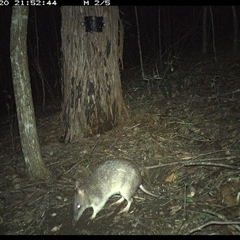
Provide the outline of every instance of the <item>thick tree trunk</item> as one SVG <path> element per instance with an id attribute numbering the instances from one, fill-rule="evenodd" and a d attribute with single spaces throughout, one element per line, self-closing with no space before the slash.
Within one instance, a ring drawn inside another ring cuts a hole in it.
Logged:
<path id="1" fill-rule="evenodd" d="M 27 34 L 28 12 L 29 8 L 24 6 L 18 7 L 12 7 L 11 37 L 10 44 L 10 53 L 12 72 L 13 83 L 14 91 L 17 113 L 20 136 L 22 147 L 23 154 L 26 165 L 27 170 L 30 180 L 34 181 L 37 180 L 45 180 L 50 174 L 46 168 L 41 156 L 39 142 L 37 134 L 35 118 L 31 91 L 29 71 L 28 67 L 27 46 Z"/>
<path id="2" fill-rule="evenodd" d="M 119 63 L 122 59 L 122 39 L 123 31 L 121 31 L 118 7 L 86 6 L 88 7 L 73 6 L 69 7 L 62 7 L 62 31 L 63 77 L 62 81 L 63 87 L 62 118 L 65 130 L 61 141 L 70 142 L 85 137 L 91 136 L 111 129 L 119 123 L 125 113 L 127 115 L 122 96 L 122 91 L 120 78 Z M 93 16 L 102 17 L 105 24 L 101 32 L 86 32 L 86 28 L 83 24 L 85 16 Z"/>

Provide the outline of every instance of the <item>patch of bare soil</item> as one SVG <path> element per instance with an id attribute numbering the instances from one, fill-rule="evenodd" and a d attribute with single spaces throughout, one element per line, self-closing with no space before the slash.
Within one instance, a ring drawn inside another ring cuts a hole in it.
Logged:
<path id="1" fill-rule="evenodd" d="M 240 70 L 239 61 L 224 56 L 217 63 L 212 59 L 207 60 L 181 59 L 178 68 L 163 81 L 154 79 L 145 82 L 140 79 L 141 74 L 135 69 L 123 72 L 123 92 L 131 120 L 104 134 L 69 144 L 61 144 L 58 140 L 62 132 L 62 127 L 59 116 L 60 111 L 51 107 L 44 111 L 36 110 L 38 131 L 41 144 L 42 155 L 47 167 L 51 170 L 56 179 L 50 182 L 29 183 L 26 177 L 22 153 L 14 116 L 1 120 L 0 153 L 1 164 L 0 177 L 0 234 L 90 234 L 144 234 L 148 235 L 169 234 L 240 234 L 240 160 L 239 156 L 240 142 Z M 141 169 L 144 187 L 156 194 L 160 194 L 160 198 L 155 198 L 146 194 L 139 190 L 134 196 L 134 200 L 128 213 L 117 214 L 126 202 L 117 207 L 109 207 L 118 197 L 112 196 L 93 221 L 89 220 L 93 209 L 86 209 L 74 228 L 71 223 L 72 213 L 71 207 L 76 179 L 83 180 L 100 163 L 106 160 L 123 158 L 135 163 Z M 168 89 L 168 94 L 164 98 L 164 90 Z"/>

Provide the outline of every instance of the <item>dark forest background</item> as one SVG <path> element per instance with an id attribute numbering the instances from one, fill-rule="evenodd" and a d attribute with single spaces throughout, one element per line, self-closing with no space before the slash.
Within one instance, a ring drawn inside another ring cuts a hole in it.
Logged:
<path id="1" fill-rule="evenodd" d="M 61 99 L 61 18 L 60 7 L 47 7 L 43 6 L 38 8 L 30 7 L 29 12 L 28 35 L 28 48 L 29 66 L 33 96 L 35 106 L 41 106 L 43 102 L 43 86 L 46 94 L 45 98 L 46 103 L 52 102 L 57 105 Z M 203 6 L 164 6 L 159 9 L 161 9 L 161 51 L 163 59 L 167 59 L 169 55 L 179 57 L 186 55 L 191 55 L 198 56 L 202 55 L 202 30 Z M 9 49 L 10 45 L 11 7 L 0 8 L 0 111 L 0 115 L 5 114 L 10 111 L 15 111 L 11 72 L 10 57 Z M 143 58 L 144 64 L 156 62 L 159 57 L 159 45 L 158 6 L 137 6 Z M 124 27 L 124 69 L 140 66 L 135 10 L 134 6 L 120 6 L 119 8 Z M 222 49 L 228 50 L 233 48 L 233 19 L 231 6 L 212 6 L 214 25 L 216 50 Z M 208 52 L 213 52 L 212 43 L 212 31 L 210 14 L 208 11 L 207 24 L 207 28 Z M 240 9 L 236 6 L 237 16 L 240 16 Z"/>

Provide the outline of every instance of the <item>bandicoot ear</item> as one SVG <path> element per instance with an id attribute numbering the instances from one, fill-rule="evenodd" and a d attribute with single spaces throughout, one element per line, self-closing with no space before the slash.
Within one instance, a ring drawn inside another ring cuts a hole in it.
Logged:
<path id="1" fill-rule="evenodd" d="M 78 181 L 75 182 L 75 187 L 76 189 L 79 188 L 80 184 L 80 182 Z"/>
<path id="2" fill-rule="evenodd" d="M 84 189 L 83 191 L 80 187 L 80 182 L 78 181 L 76 181 L 75 185 L 75 189 L 76 191 L 79 195 L 83 195 L 84 193 Z"/>
<path id="3" fill-rule="evenodd" d="M 83 190 L 79 188 L 78 187 L 77 191 L 79 195 L 84 195 L 84 190 Z"/>

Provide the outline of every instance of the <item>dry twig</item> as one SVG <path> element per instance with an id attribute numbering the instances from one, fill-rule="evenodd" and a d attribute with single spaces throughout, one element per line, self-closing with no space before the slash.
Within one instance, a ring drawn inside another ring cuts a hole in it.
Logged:
<path id="1" fill-rule="evenodd" d="M 240 225 L 240 222 L 230 222 L 232 221 L 228 222 L 213 221 L 209 221 L 211 222 L 206 223 L 201 226 L 194 229 L 189 232 L 188 234 L 191 234 L 197 231 L 199 231 L 204 228 L 210 225 L 232 225 L 236 227 L 236 225 Z"/>

